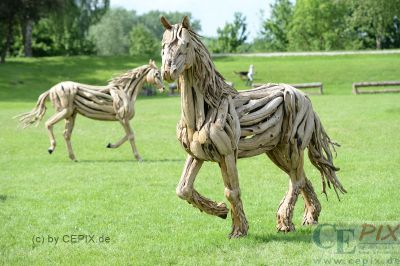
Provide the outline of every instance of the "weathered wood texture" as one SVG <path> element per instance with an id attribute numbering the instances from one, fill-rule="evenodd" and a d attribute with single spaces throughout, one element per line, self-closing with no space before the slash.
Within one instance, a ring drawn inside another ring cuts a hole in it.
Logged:
<path id="1" fill-rule="evenodd" d="M 396 86 L 400 86 L 400 81 L 383 81 L 381 82 L 363 82 L 353 83 L 353 94 L 370 94 L 391 93 L 400 93 L 400 88 L 383 89 L 377 90 L 361 90 L 358 88 L 367 87 L 383 87 Z"/>
<path id="2" fill-rule="evenodd" d="M 321 82 L 315 82 L 311 83 L 306 83 L 292 84 L 288 84 L 298 89 L 305 90 L 307 94 L 323 94 L 323 83 Z M 259 87 L 264 85 L 265 84 L 258 83 L 257 84 L 253 84 L 253 88 Z M 310 89 L 316 89 L 317 87 L 318 91 L 314 92 L 315 91 L 310 91 Z"/>
<path id="3" fill-rule="evenodd" d="M 186 16 L 180 24 L 172 25 L 163 17 L 161 21 L 165 29 L 162 45 L 163 64 L 162 69 L 164 79 L 169 82 L 177 81 L 177 85 L 181 94 L 181 118 L 177 126 L 177 138 L 189 155 L 176 191 L 179 197 L 206 213 L 225 218 L 228 210 L 225 204 L 216 202 L 201 195 L 194 188 L 194 182 L 203 162 L 208 161 L 217 162 L 220 167 L 225 187 L 225 195 L 231 205 L 232 227 L 230 237 L 244 237 L 248 231 L 248 224 L 243 208 L 236 164 L 237 159 L 265 154 L 290 177 L 289 190 L 279 206 L 277 214 L 277 230 L 286 232 L 294 230 L 292 220 L 293 210 L 299 193 L 302 193 L 305 203 L 305 208 L 303 224 L 313 224 L 317 222 L 321 207 L 315 192 L 303 169 L 304 151 L 307 147 L 310 161 L 321 173 L 323 187 L 322 191 L 326 194 L 326 185 L 333 187 L 337 194 L 346 192 L 336 175 L 337 168 L 333 164 L 332 148 L 336 145 L 328 136 L 312 106 L 310 99 L 301 91 L 287 84 L 266 84 L 250 90 L 238 92 L 227 83 L 216 69 L 207 50 L 196 33 L 191 30 L 189 21 Z"/>
<path id="4" fill-rule="evenodd" d="M 124 128 L 126 134 L 118 141 L 114 144 L 108 143 L 107 148 L 117 148 L 129 139 L 134 154 L 137 160 L 142 160 L 136 148 L 134 134 L 129 122 L 134 116 L 134 105 L 138 94 L 146 82 L 156 86 L 161 90 L 163 89 L 162 77 L 160 72 L 156 66 L 154 61 L 150 60 L 149 64 L 134 69 L 114 78 L 105 86 L 93 86 L 70 81 L 62 82 L 57 84 L 47 91 L 40 95 L 35 108 L 31 111 L 17 116 L 23 128 L 33 125 L 37 125 L 43 117 L 46 111 L 45 101 L 49 98 L 57 112 L 47 120 L 46 125 L 50 139 L 50 146 L 47 151 L 51 154 L 55 150 L 56 142 L 53 132 L 53 126 L 64 118 L 65 126 L 64 136 L 67 146 L 70 159 L 76 161 L 70 140 L 76 116 L 78 113 L 88 118 L 105 121 L 119 121 Z"/>

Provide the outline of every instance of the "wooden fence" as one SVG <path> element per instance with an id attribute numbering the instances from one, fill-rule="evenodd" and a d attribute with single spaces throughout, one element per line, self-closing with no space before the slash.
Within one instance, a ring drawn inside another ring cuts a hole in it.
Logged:
<path id="1" fill-rule="evenodd" d="M 320 82 L 315 82 L 311 83 L 307 83 L 293 84 L 289 84 L 292 86 L 298 89 L 305 90 L 317 88 L 319 89 L 317 93 L 322 95 L 323 93 L 323 84 Z M 252 85 L 255 89 L 255 87 L 258 87 L 264 84 L 254 84 Z M 311 92 L 307 92 L 311 94 L 313 93 Z"/>
<path id="2" fill-rule="evenodd" d="M 369 94 L 388 93 L 398 93 L 400 92 L 400 88 L 392 88 L 376 90 L 359 90 L 359 88 L 364 87 L 377 87 L 384 86 L 382 87 L 395 86 L 400 86 L 400 81 L 385 81 L 381 82 L 363 82 L 353 83 L 353 94 Z"/>

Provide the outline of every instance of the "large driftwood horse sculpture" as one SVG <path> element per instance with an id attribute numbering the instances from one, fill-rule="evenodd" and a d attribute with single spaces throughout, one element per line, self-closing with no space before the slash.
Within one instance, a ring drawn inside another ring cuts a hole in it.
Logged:
<path id="1" fill-rule="evenodd" d="M 307 147 L 310 160 L 321 173 L 323 184 L 323 193 L 326 193 L 325 184 L 332 185 L 336 192 L 346 192 L 335 174 L 339 169 L 333 165 L 330 146 L 334 144 L 327 135 L 307 96 L 300 91 L 286 84 L 268 84 L 251 90 L 238 92 L 228 85 L 215 67 L 207 50 L 200 40 L 198 35 L 190 28 L 189 21 L 186 16 L 180 24 L 172 25 L 163 17 L 161 21 L 165 29 L 162 42 L 162 72 L 164 80 L 169 81 L 178 80 L 178 86 L 181 92 L 181 118 L 177 126 L 177 136 L 188 155 L 181 178 L 176 190 L 178 196 L 206 213 L 223 218 L 227 218 L 228 208 L 224 203 L 217 203 L 199 194 L 194 188 L 194 181 L 204 161 L 215 161 L 220 166 L 225 187 L 225 195 L 231 205 L 232 227 L 229 237 L 238 237 L 246 235 L 248 231 L 248 224 L 243 208 L 236 164 L 236 159 L 265 154 L 281 169 L 290 176 L 289 189 L 279 206 L 277 213 L 277 230 L 286 232 L 295 230 L 292 220 L 293 211 L 299 192 L 304 196 L 305 206 L 303 224 L 316 224 L 321 208 L 315 192 L 303 169 L 304 151 Z"/>
<path id="2" fill-rule="evenodd" d="M 20 121 L 24 128 L 33 124 L 38 124 L 43 117 L 46 111 L 45 101 L 49 97 L 57 112 L 48 119 L 45 124 L 50 138 L 50 146 L 47 151 L 51 154 L 55 150 L 56 142 L 53 132 L 53 126 L 64 118 L 65 124 L 64 137 L 66 142 L 70 160 L 76 161 L 70 140 L 76 117 L 78 113 L 88 118 L 105 121 L 119 121 L 124 128 L 126 134 L 118 141 L 114 144 L 108 143 L 107 148 L 117 148 L 129 139 L 135 158 L 141 162 L 141 158 L 137 150 L 135 143 L 134 133 L 129 123 L 134 116 L 135 112 L 134 105 L 138 94 L 142 88 L 145 82 L 156 86 L 163 91 L 163 84 L 161 74 L 154 61 L 150 60 L 149 64 L 138 67 L 112 79 L 107 86 L 94 86 L 68 81 L 62 82 L 57 84 L 47 91 L 40 95 L 37 103 L 34 109 L 30 112 L 19 115 Z"/>

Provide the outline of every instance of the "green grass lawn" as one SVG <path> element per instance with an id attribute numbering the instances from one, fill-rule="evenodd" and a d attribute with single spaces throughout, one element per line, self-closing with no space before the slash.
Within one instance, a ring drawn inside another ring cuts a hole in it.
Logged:
<path id="1" fill-rule="evenodd" d="M 0 119 L 2 127 L 0 135 L 2 150 L 0 156 L 0 265 L 68 265 L 185 264 L 302 265 L 311 263 L 314 249 L 311 240 L 311 229 L 300 225 L 303 211 L 303 202 L 300 197 L 295 210 L 294 222 L 298 231 L 287 234 L 277 233 L 275 229 L 275 212 L 288 187 L 288 178 L 264 156 L 240 160 L 238 164 L 244 205 L 250 226 L 248 238 L 234 240 L 227 239 L 231 224 L 230 219 L 224 220 L 201 213 L 176 196 L 175 191 L 186 156 L 175 137 L 175 126 L 180 116 L 180 99 L 176 97 L 140 97 L 136 106 L 136 116 L 132 122 L 136 135 L 138 149 L 144 159 L 143 163 L 135 162 L 129 144 L 114 150 L 105 149 L 106 144 L 121 137 L 124 131 L 117 122 L 101 122 L 78 117 L 72 138 L 75 153 L 79 162 L 73 163 L 68 158 L 62 135 L 63 123 L 56 125 L 55 132 L 58 143 L 55 153 L 50 156 L 47 152 L 49 141 L 42 122 L 38 128 L 21 130 L 11 117 L 32 108 L 39 94 L 61 80 L 72 80 L 103 85 L 112 74 L 146 63 L 145 59 L 137 60 L 119 57 L 73 57 L 68 58 L 14 59 L 0 66 Z M 356 81 L 395 80 L 400 77 L 400 55 L 358 55 L 353 56 L 269 58 L 217 58 L 216 64 L 221 73 L 240 87 L 244 84 L 231 72 L 247 68 L 251 62 L 256 66 L 256 82 L 268 81 L 292 83 L 318 81 L 324 82 L 328 96 L 310 96 L 314 106 L 330 136 L 341 144 L 335 162 L 341 169 L 340 178 L 348 192 L 339 203 L 333 191 L 328 191 L 329 202 L 321 195 L 322 211 L 319 222 L 399 221 L 400 153 L 400 94 L 370 95 L 351 96 L 351 83 Z M 217 164 L 206 163 L 201 170 L 195 186 L 203 194 L 217 201 L 225 201 L 222 179 Z M 32 237 L 82 235 L 109 236 L 109 243 L 54 243 L 32 244 Z M 306 171 L 318 193 L 322 189 L 319 174 L 307 160 Z M 48 103 L 49 109 L 45 119 L 54 112 Z"/>

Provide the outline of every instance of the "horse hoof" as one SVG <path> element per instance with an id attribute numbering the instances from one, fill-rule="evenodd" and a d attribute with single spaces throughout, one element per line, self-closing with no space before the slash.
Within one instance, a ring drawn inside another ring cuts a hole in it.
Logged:
<path id="1" fill-rule="evenodd" d="M 107 148 L 113 148 L 111 146 L 113 145 L 110 143 L 108 143 L 106 147 Z"/>
<path id="2" fill-rule="evenodd" d="M 53 149 L 49 148 L 48 151 L 49 154 L 52 154 L 53 153 Z"/>
<path id="3" fill-rule="evenodd" d="M 287 233 L 295 231 L 295 227 L 294 224 L 286 225 L 282 224 L 278 224 L 280 225 L 276 225 L 278 226 L 276 227 L 278 232 Z"/>

